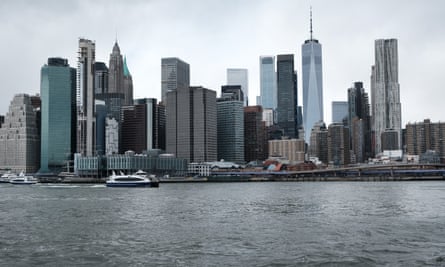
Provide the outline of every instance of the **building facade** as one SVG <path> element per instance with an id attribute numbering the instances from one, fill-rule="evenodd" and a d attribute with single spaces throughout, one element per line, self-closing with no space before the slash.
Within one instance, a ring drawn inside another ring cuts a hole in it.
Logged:
<path id="1" fill-rule="evenodd" d="M 261 56 L 260 59 L 260 100 L 259 104 L 265 109 L 270 109 L 275 110 L 277 107 L 277 87 L 275 65 L 275 56 Z"/>
<path id="2" fill-rule="evenodd" d="M 230 97 L 226 95 L 225 99 L 222 97 L 217 100 L 217 138 L 218 144 L 217 148 L 218 156 L 218 160 L 221 160 L 233 162 L 240 164 L 244 163 L 244 116 L 243 103 L 242 99 L 235 97 Z"/>
<path id="3" fill-rule="evenodd" d="M 124 105 L 133 105 L 133 84 L 132 77 L 127 65 L 126 57 L 124 57 L 123 66 L 123 92 L 122 92 L 124 95 Z"/>
<path id="4" fill-rule="evenodd" d="M 5 121 L 0 129 L 0 168 L 5 169 L 9 169 L 13 172 L 17 173 L 23 171 L 32 173 L 38 171 L 40 164 L 40 137 L 37 124 L 37 113 L 31 103 L 31 96 L 24 94 L 15 95 L 9 106 L 9 110 L 5 117 Z"/>
<path id="5" fill-rule="evenodd" d="M 356 161 L 360 163 L 373 156 L 371 138 L 371 120 L 368 94 L 364 90 L 362 82 L 354 82 L 353 86 L 348 89 L 348 124 L 350 129 L 351 143 L 351 148 L 354 154 Z"/>
<path id="6" fill-rule="evenodd" d="M 249 89 L 248 91 L 248 70 L 243 68 L 231 68 L 227 69 L 227 85 L 240 85 L 244 95 L 244 106 L 248 106 L 249 101 L 248 96 Z"/>
<path id="7" fill-rule="evenodd" d="M 80 38 L 79 41 L 78 66 L 77 71 L 77 146 L 76 152 L 89 157 L 95 153 L 96 128 L 95 123 L 95 103 L 94 80 L 95 72 L 94 74 L 95 54 L 95 43 L 90 40 Z"/>
<path id="8" fill-rule="evenodd" d="M 346 101 L 332 101 L 332 122 L 341 123 L 343 123 L 344 120 L 347 121 L 348 115 L 348 102 Z"/>
<path id="9" fill-rule="evenodd" d="M 246 162 L 262 160 L 266 159 L 268 155 L 267 133 L 265 123 L 262 119 L 263 115 L 262 116 L 263 110 L 261 106 L 249 106 L 244 108 L 244 144 L 245 158 Z"/>
<path id="10" fill-rule="evenodd" d="M 48 173 L 58 174 L 67 165 L 67 161 L 72 160 L 76 147 L 76 103 L 75 99 L 76 91 L 76 69 L 69 66 L 67 59 L 59 58 L 49 58 L 48 63 L 41 68 L 41 83 L 40 88 L 41 102 L 41 135 L 40 166 L 39 173 L 43 174 Z"/>
<path id="11" fill-rule="evenodd" d="M 159 148 L 159 143 L 158 138 L 159 134 L 158 130 L 157 100 L 153 98 L 149 98 L 145 99 L 136 99 L 134 106 L 125 106 L 122 108 L 121 141 L 121 153 L 123 153 L 130 150 L 140 154 L 150 150 Z"/>
<path id="12" fill-rule="evenodd" d="M 428 119 L 425 119 L 423 122 L 409 123 L 406 126 L 406 153 L 409 155 L 421 155 L 429 151 L 434 151 L 438 153 L 443 163 L 443 159 L 445 156 L 445 122 L 432 122 Z"/>
<path id="13" fill-rule="evenodd" d="M 173 91 L 180 89 L 188 89 L 190 86 L 190 68 L 189 64 L 185 62 L 178 58 L 161 58 L 161 91 L 162 96 L 161 100 L 166 107 L 167 95 L 168 92 Z"/>
<path id="14" fill-rule="evenodd" d="M 309 152 L 309 157 L 315 157 L 319 159 L 322 163 L 328 164 L 328 130 L 324 122 L 318 122 L 313 126 L 310 137 Z"/>
<path id="15" fill-rule="evenodd" d="M 297 111 L 298 111 L 297 90 L 297 76 L 294 67 L 294 56 L 290 54 L 291 55 L 277 55 L 277 123 L 284 131 L 284 135 L 290 138 L 298 138 L 297 120 L 298 116 Z"/>
<path id="16" fill-rule="evenodd" d="M 333 123 L 329 125 L 328 132 L 328 160 L 329 164 L 333 164 L 335 166 L 347 166 L 350 162 L 350 156 L 349 133 L 349 129 L 340 123 Z"/>
<path id="17" fill-rule="evenodd" d="M 278 156 L 283 157 L 293 163 L 299 163 L 304 162 L 305 158 L 305 143 L 303 139 L 284 139 L 280 140 L 269 140 L 268 143 L 269 158 Z"/>
<path id="18" fill-rule="evenodd" d="M 187 88 L 178 88 L 167 93 L 166 118 L 166 152 L 173 154 L 177 157 L 186 159 L 190 162 L 205 162 L 217 160 L 217 122 L 216 99 L 216 92 L 202 87 L 191 87 Z"/>
<path id="19" fill-rule="evenodd" d="M 380 39 L 375 41 L 375 64 L 372 69 L 371 82 L 372 106 L 372 128 L 375 142 L 374 149 L 376 154 L 383 152 L 382 143 L 382 133 L 388 129 L 394 130 L 398 132 L 398 142 L 397 149 L 401 149 L 401 114 L 400 91 L 400 86 L 398 80 L 398 56 L 397 39 Z"/>
<path id="20" fill-rule="evenodd" d="M 322 47 L 318 40 L 314 39 L 312 33 L 312 13 L 311 11 L 310 26 L 310 39 L 306 40 L 302 46 L 302 75 L 303 97 L 303 119 L 304 129 L 306 133 L 305 138 L 306 143 L 310 143 L 310 133 L 314 124 L 320 121 L 323 121 L 323 91 L 322 68 Z"/>

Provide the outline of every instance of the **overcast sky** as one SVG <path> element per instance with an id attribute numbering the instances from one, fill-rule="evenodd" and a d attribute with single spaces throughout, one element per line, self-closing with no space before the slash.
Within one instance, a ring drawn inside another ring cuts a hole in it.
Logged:
<path id="1" fill-rule="evenodd" d="M 42 0 L 38 1 L 4 0 L 0 2 L 1 59 L 0 64 L 0 114 L 6 113 L 14 94 L 19 93 L 37 94 L 40 90 L 40 69 L 49 57 L 66 57 L 72 67 L 76 67 L 79 36 L 96 41 L 96 61 L 108 62 L 113 45 L 117 37 L 121 52 L 126 55 L 129 69 L 133 77 L 135 98 L 151 97 L 160 99 L 161 85 L 161 57 L 178 57 L 190 64 L 192 85 L 201 85 L 220 93 L 220 87 L 226 83 L 226 68 L 247 68 L 249 72 L 249 98 L 252 105 L 259 92 L 259 55 L 295 54 L 298 77 L 299 105 L 302 105 L 301 62 L 301 45 L 309 36 L 309 9 L 312 5 L 314 37 L 322 43 L 325 122 L 331 123 L 331 101 L 347 101 L 347 90 L 354 81 L 363 81 L 366 91 L 370 93 L 370 72 L 374 59 L 374 40 L 382 38 L 397 38 L 399 55 L 399 78 L 402 109 L 402 123 L 421 121 L 427 117 L 435 121 L 445 121 L 444 103 L 445 97 L 444 79 L 445 73 L 445 1 L 439 0 L 419 1 L 399 1 L 377 0 L 364 1 L 270 0 L 138 0 L 131 1 L 93 0 L 74 1 Z"/>

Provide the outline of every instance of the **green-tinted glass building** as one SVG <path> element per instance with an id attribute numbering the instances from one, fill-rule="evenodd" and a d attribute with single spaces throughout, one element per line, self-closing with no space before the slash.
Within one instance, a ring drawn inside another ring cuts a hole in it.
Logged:
<path id="1" fill-rule="evenodd" d="M 67 59 L 61 58 L 49 58 L 48 63 L 41 68 L 41 88 L 40 92 L 41 96 L 41 164 L 39 172 L 41 175 L 48 174 L 56 174 L 66 168 L 68 160 L 72 160 L 76 145 L 76 69 L 69 67 Z"/>

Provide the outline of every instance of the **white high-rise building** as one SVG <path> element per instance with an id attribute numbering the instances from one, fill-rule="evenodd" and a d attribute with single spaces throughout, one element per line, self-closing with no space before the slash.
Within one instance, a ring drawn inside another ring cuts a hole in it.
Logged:
<path id="1" fill-rule="evenodd" d="M 302 46 L 302 69 L 303 101 L 303 125 L 306 133 L 305 138 L 306 143 L 310 142 L 310 133 L 315 123 L 323 121 L 323 94 L 322 71 L 322 48 L 318 40 L 314 39 L 312 33 L 312 12 L 311 10 L 310 27 L 310 39 L 306 40 Z"/>
<path id="2" fill-rule="evenodd" d="M 375 64 L 372 68 L 371 82 L 372 114 L 372 127 L 374 134 L 375 144 L 374 149 L 376 154 L 382 152 L 382 133 L 389 130 L 398 132 L 398 148 L 401 149 L 401 114 L 400 91 L 400 86 L 398 82 L 398 58 L 397 39 L 380 39 L 375 41 Z"/>
<path id="3" fill-rule="evenodd" d="M 85 156 L 91 156 L 96 153 L 95 148 L 96 133 L 95 128 L 95 103 L 94 80 L 95 72 L 94 74 L 95 54 L 95 44 L 93 41 L 81 38 L 79 41 L 78 64 L 77 75 L 77 114 L 78 118 L 77 127 L 77 152 Z"/>
<path id="4" fill-rule="evenodd" d="M 277 86 L 275 66 L 275 56 L 261 56 L 260 59 L 260 103 L 256 103 L 261 105 L 264 109 L 277 109 Z"/>
<path id="5" fill-rule="evenodd" d="M 227 71 L 227 85 L 240 85 L 244 95 L 244 105 L 246 106 L 249 104 L 248 99 L 248 71 L 247 69 L 239 68 L 228 68 Z"/>

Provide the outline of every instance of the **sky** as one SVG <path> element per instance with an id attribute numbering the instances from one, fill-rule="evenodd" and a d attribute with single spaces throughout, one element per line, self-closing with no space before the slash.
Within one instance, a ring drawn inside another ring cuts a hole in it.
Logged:
<path id="1" fill-rule="evenodd" d="M 312 5 L 314 37 L 322 44 L 324 117 L 325 122 L 331 123 L 331 101 L 347 101 L 347 91 L 354 81 L 363 81 L 366 90 L 370 95 L 370 79 L 371 67 L 374 63 L 374 40 L 385 38 L 398 38 L 400 98 L 402 106 L 402 128 L 406 123 L 420 122 L 427 118 L 435 122 L 445 120 L 444 104 L 445 91 L 443 79 L 445 72 L 445 1 L 439 0 L 391 0 L 337 0 L 333 1 L 303 0 L 83 0 L 76 1 L 41 0 L 37 1 L 3 0 L 0 4 L 1 59 L 0 64 L 0 114 L 6 114 L 13 96 L 18 93 L 37 94 L 40 90 L 40 70 L 49 57 L 66 57 L 72 67 L 77 67 L 78 38 L 82 37 L 96 42 L 96 61 L 109 62 L 109 56 L 116 39 L 125 58 L 133 78 L 134 98 L 161 98 L 161 57 L 178 57 L 190 64 L 191 85 L 199 85 L 217 91 L 219 96 L 221 86 L 226 84 L 226 68 L 247 68 L 249 73 L 249 98 L 252 105 L 259 94 L 259 56 L 264 55 L 294 54 L 298 80 L 299 105 L 302 105 L 301 45 L 309 36 L 309 10 Z"/>

